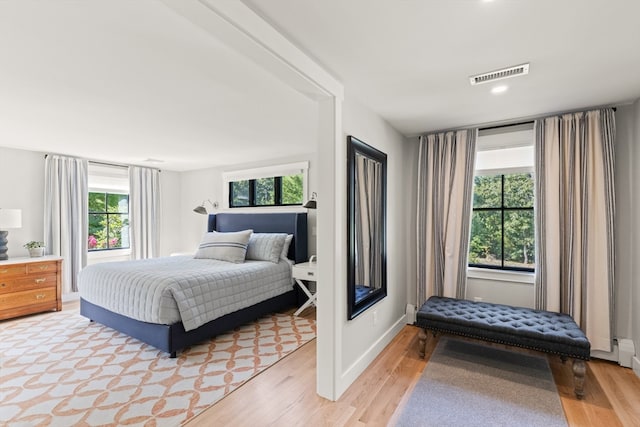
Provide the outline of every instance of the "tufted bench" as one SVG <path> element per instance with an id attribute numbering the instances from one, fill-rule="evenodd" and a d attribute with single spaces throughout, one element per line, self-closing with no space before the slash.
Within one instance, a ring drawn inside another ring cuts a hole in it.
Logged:
<path id="1" fill-rule="evenodd" d="M 449 333 L 487 341 L 505 344 L 559 355 L 563 362 L 568 358 L 573 358 L 574 387 L 576 396 L 580 399 L 584 396 L 584 378 L 586 370 L 584 361 L 590 359 L 590 343 L 583 332 L 569 315 L 558 313 L 504 305 L 432 296 L 424 304 L 417 313 L 416 325 L 424 329 L 420 334 L 420 356 L 424 358 L 426 342 L 426 331 Z"/>

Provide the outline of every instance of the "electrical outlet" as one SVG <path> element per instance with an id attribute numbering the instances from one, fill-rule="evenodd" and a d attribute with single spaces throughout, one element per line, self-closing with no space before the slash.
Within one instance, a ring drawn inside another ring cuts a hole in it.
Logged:
<path id="1" fill-rule="evenodd" d="M 481 297 L 475 297 L 473 298 L 474 302 L 479 302 L 483 301 L 483 298 Z"/>

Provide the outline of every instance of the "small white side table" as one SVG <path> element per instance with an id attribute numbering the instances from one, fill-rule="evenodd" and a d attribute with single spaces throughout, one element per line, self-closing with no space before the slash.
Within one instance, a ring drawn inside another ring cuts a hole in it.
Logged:
<path id="1" fill-rule="evenodd" d="M 316 276 L 317 276 L 317 262 L 306 262 L 304 263 L 295 264 L 292 268 L 292 275 L 298 285 L 307 296 L 308 300 L 293 314 L 297 316 L 305 309 L 311 305 L 316 306 L 316 294 L 311 293 L 307 286 L 301 281 L 304 280 L 317 282 Z"/>

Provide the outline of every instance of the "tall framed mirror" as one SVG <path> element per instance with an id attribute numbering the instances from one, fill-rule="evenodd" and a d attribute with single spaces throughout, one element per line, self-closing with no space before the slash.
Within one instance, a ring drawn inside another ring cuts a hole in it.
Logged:
<path id="1" fill-rule="evenodd" d="M 387 155 L 352 136 L 348 136 L 348 247 L 349 251 L 347 288 L 348 296 L 348 319 L 353 319 L 387 295 L 386 252 L 386 175 Z"/>

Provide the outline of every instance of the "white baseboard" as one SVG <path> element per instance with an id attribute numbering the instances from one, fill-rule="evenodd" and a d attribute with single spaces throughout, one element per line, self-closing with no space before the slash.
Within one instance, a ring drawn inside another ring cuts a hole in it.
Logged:
<path id="1" fill-rule="evenodd" d="M 592 350 L 590 353 L 591 357 L 594 358 L 617 362 L 619 361 L 618 346 L 617 344 L 614 344 L 612 352 L 607 352 L 599 350 Z"/>
<path id="2" fill-rule="evenodd" d="M 629 339 L 619 339 L 618 341 L 619 355 L 618 362 L 621 366 L 629 368 L 633 367 L 632 366 L 632 359 L 635 354 L 635 349 L 634 342 Z"/>
<path id="3" fill-rule="evenodd" d="M 411 325 L 415 324 L 416 318 L 416 309 L 415 305 L 411 304 L 407 304 L 406 307 L 406 323 Z"/>
<path id="4" fill-rule="evenodd" d="M 635 348 L 632 340 L 624 338 L 618 338 L 614 343 L 612 352 L 607 352 L 596 350 L 591 351 L 591 357 L 615 362 L 624 367 L 631 368 L 632 366 L 632 358 L 635 354 Z"/>
<path id="5" fill-rule="evenodd" d="M 337 386 L 336 401 L 346 390 L 361 374 L 403 328 L 406 323 L 406 315 L 403 315 L 377 340 L 370 346 L 364 354 L 360 357 L 342 374 L 340 382 Z"/>
<path id="6" fill-rule="evenodd" d="M 81 299 L 80 298 L 79 292 L 74 292 L 70 293 L 62 294 L 62 302 L 76 301 Z"/>
<path id="7" fill-rule="evenodd" d="M 632 360 L 632 368 L 637 377 L 639 377 L 640 379 L 640 359 L 638 356 L 634 356 Z"/>

